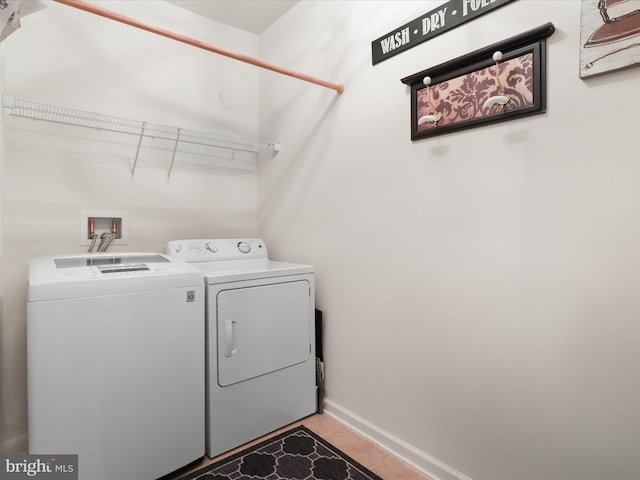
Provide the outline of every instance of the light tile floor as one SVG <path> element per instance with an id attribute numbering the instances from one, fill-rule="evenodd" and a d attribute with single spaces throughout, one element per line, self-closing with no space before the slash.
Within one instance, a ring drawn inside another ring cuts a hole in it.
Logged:
<path id="1" fill-rule="evenodd" d="M 341 422 L 327 414 L 313 415 L 231 451 L 212 459 L 207 458 L 189 471 L 194 471 L 243 449 L 252 444 L 258 443 L 272 436 L 299 425 L 303 425 L 378 475 L 384 480 L 429 480 L 429 478 L 382 448 L 351 429 Z M 174 480 L 187 473 L 182 471 L 179 475 L 173 476 L 164 480 Z"/>

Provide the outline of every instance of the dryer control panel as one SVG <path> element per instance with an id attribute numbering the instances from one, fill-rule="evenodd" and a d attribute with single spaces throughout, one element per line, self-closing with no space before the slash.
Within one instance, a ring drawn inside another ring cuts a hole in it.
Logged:
<path id="1" fill-rule="evenodd" d="M 173 257 L 186 262 L 203 262 L 231 260 L 262 259 L 268 259 L 267 249 L 263 241 L 259 239 L 194 239 L 178 240 L 169 242 L 167 248 L 167 253 Z"/>

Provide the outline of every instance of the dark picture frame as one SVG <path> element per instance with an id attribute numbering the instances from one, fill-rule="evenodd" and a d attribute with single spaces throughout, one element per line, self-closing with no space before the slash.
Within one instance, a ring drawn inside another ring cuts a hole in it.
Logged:
<path id="1" fill-rule="evenodd" d="M 411 87 L 411 141 L 415 140 L 546 112 L 546 39 L 556 30 L 551 22 L 537 28 L 480 49 L 442 64 L 405 77 L 401 81 Z M 510 100 L 504 105 L 494 105 L 488 108 L 482 106 L 490 96 L 498 95 L 501 85 Z M 419 123 L 419 119 L 430 110 L 439 112 L 440 118 L 437 122 Z M 494 52 L 502 52 L 502 57 L 497 63 L 493 58 Z M 431 81 L 429 85 L 424 84 L 425 77 L 430 77 Z"/>

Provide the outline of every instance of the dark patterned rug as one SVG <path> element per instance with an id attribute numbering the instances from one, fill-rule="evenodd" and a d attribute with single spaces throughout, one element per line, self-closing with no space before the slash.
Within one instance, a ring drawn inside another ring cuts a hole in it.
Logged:
<path id="1" fill-rule="evenodd" d="M 343 480 L 383 480 L 302 425 L 283 433 L 183 477 L 178 480 Z"/>

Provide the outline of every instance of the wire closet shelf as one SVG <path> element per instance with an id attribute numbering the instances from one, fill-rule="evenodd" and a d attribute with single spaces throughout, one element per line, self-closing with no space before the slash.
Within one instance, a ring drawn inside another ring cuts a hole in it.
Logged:
<path id="1" fill-rule="evenodd" d="M 3 96 L 2 105 L 9 115 L 29 119 L 117 134 L 122 134 L 133 137 L 130 167 L 131 176 L 134 176 L 143 150 L 165 151 L 167 162 L 167 179 L 176 165 L 221 168 L 235 170 L 249 171 L 257 168 L 258 155 L 267 149 L 270 144 L 211 132 L 206 132 L 157 124 L 153 123 L 80 110 L 17 99 L 9 96 Z"/>

